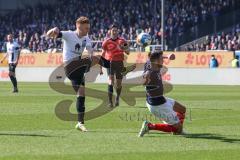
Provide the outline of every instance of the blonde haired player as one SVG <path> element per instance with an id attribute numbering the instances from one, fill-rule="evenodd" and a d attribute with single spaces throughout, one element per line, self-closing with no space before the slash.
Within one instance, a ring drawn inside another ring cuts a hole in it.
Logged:
<path id="1" fill-rule="evenodd" d="M 90 29 L 90 22 L 87 17 L 81 16 L 76 21 L 76 30 L 74 31 L 68 30 L 70 31 L 60 31 L 57 27 L 50 29 L 47 33 L 47 37 L 58 38 L 62 38 L 63 42 L 63 60 L 65 72 L 66 76 L 70 79 L 73 87 L 77 95 L 77 99 L 76 106 L 78 113 L 78 122 L 75 128 L 83 131 L 88 131 L 84 125 L 85 103 L 85 83 L 84 76 L 86 72 L 88 72 L 90 67 L 98 64 L 106 68 L 110 68 L 110 62 L 104 58 L 100 56 L 94 56 L 93 51 L 91 39 L 87 36 Z M 88 57 L 84 58 L 83 59 L 82 54 L 85 49 L 88 51 Z M 132 68 L 126 66 L 122 72 L 125 73 L 129 72 Z"/>

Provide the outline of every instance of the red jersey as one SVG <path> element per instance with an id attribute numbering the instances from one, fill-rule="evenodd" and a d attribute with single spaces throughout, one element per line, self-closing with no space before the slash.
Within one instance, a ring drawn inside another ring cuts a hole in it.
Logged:
<path id="1" fill-rule="evenodd" d="M 118 37 L 118 38 L 114 40 L 110 38 L 109 38 L 105 40 L 104 41 L 102 45 L 103 50 L 103 54 L 104 58 L 110 61 L 123 61 L 124 59 L 124 52 L 120 47 L 121 44 L 126 43 L 126 40 L 120 37 Z"/>

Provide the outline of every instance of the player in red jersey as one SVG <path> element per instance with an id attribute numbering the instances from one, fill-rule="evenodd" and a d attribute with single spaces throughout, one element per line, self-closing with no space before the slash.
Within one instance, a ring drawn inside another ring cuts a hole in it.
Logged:
<path id="1" fill-rule="evenodd" d="M 123 64 L 124 58 L 124 53 L 128 55 L 129 55 L 129 46 L 126 40 L 123 38 L 119 36 L 118 27 L 116 24 L 114 24 L 110 26 L 110 37 L 105 40 L 104 41 L 102 45 L 103 52 L 102 56 L 107 60 L 110 61 L 110 65 L 111 64 L 109 69 L 107 69 L 109 79 L 108 90 L 109 106 L 113 108 L 113 103 L 112 99 L 113 93 L 113 87 L 115 83 L 114 80 L 116 76 L 116 83 L 115 87 L 117 95 L 115 101 L 115 106 L 119 106 L 119 100 L 122 88 L 122 81 L 124 74 L 122 74 L 122 71 L 124 67 L 124 62 Z M 131 65 L 132 70 L 136 69 L 136 64 Z M 100 70 L 100 74 L 102 74 L 102 67 Z"/>

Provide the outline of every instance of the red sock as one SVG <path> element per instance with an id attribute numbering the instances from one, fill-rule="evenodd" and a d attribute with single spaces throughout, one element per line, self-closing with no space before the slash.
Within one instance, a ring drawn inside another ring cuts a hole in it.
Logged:
<path id="1" fill-rule="evenodd" d="M 150 130 L 157 130 L 165 132 L 177 132 L 177 130 L 174 126 L 167 124 L 153 124 L 149 123 L 148 126 Z"/>
<path id="2" fill-rule="evenodd" d="M 177 113 L 177 117 L 178 117 L 182 125 L 184 123 L 185 115 L 185 113 L 183 113 L 175 112 Z"/>

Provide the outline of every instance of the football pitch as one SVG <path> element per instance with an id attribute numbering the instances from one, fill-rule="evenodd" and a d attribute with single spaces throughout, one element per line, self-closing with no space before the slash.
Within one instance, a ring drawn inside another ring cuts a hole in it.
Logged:
<path id="1" fill-rule="evenodd" d="M 187 107 L 187 116 L 185 122 L 185 130 L 190 134 L 183 136 L 177 136 L 154 131 L 147 134 L 142 138 L 138 138 L 137 136 L 143 120 L 147 118 L 154 122 L 159 121 L 151 116 L 145 105 L 145 98 L 136 98 L 136 106 L 129 106 L 122 100 L 119 107 L 104 115 L 86 122 L 86 126 L 90 132 L 84 133 L 74 129 L 76 122 L 60 120 L 55 114 L 55 108 L 57 103 L 65 99 L 70 99 L 74 100 L 75 96 L 58 93 L 49 88 L 48 83 L 20 83 L 19 88 L 20 92 L 16 94 L 11 93 L 11 87 L 10 83 L 0 82 L 0 159 L 9 160 L 7 159 L 26 160 L 30 159 L 37 160 L 69 160 L 74 159 L 79 160 L 86 160 L 90 159 L 99 160 L 103 159 L 110 160 L 116 159 L 125 160 L 150 160 L 154 159 L 159 160 L 190 160 L 194 159 L 207 160 L 240 160 L 240 86 L 193 86 L 175 85 L 172 91 L 166 95 L 175 99 L 183 104 Z M 89 110 L 93 109 L 99 105 L 101 100 L 91 97 L 87 97 L 86 102 L 86 109 Z M 97 89 L 103 92 L 107 90 L 107 84 L 87 84 L 87 87 Z M 76 114 L 75 104 L 72 104 L 71 111 Z M 144 90 L 144 87 L 136 87 L 135 90 Z"/>

